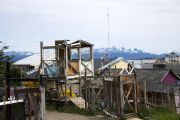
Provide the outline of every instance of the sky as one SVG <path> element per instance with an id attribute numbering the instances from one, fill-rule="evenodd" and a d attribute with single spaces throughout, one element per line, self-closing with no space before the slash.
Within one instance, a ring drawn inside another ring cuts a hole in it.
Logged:
<path id="1" fill-rule="evenodd" d="M 180 52 L 179 42 L 180 43 L 180 0 L 0 0 L 0 40 L 5 44 L 10 46 L 9 51 L 26 51 L 39 52 L 40 41 L 44 41 L 45 45 L 54 44 L 54 40 L 68 39 L 73 41 L 81 39 L 91 42 L 95 45 L 95 48 L 108 47 L 107 33 L 108 29 L 107 8 L 108 6 L 110 15 L 109 20 L 110 46 L 123 47 L 130 49 L 137 48 L 147 52 L 156 53 L 162 53 L 174 51 Z"/>

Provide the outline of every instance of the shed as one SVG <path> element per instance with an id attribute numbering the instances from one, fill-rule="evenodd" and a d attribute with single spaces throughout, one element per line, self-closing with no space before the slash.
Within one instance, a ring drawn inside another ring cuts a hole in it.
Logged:
<path id="1" fill-rule="evenodd" d="M 160 69 L 138 69 L 140 70 L 135 70 L 136 72 L 137 79 L 138 83 L 144 91 L 147 91 L 147 95 L 146 98 L 149 103 L 156 105 L 160 105 L 167 106 L 178 113 L 180 112 L 179 108 L 180 106 L 176 103 L 180 103 L 180 100 L 174 100 L 178 97 L 176 96 L 180 97 L 180 95 L 176 93 L 180 90 L 179 89 L 180 77 L 173 71 L 172 70 Z"/>

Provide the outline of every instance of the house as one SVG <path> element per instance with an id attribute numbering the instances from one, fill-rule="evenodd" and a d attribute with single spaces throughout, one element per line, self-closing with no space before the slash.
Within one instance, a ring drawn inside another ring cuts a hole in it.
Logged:
<path id="1" fill-rule="evenodd" d="M 22 77 L 26 75 L 26 72 L 28 72 L 34 69 L 37 69 L 39 67 L 40 63 L 40 54 L 34 54 L 25 58 L 15 62 L 14 64 L 13 62 L 13 67 L 18 68 L 21 70 L 21 75 Z"/>
<path id="2" fill-rule="evenodd" d="M 179 91 L 180 89 L 180 78 L 175 72 L 171 70 L 161 69 L 139 69 L 134 71 L 136 71 L 136 74 L 138 83 L 145 92 L 146 90 L 147 95 L 146 98 L 148 103 L 150 103 L 156 105 L 160 105 L 167 106 L 178 113 L 180 113 L 179 105 L 180 101 L 179 97 L 180 97 Z"/>
<path id="3" fill-rule="evenodd" d="M 173 52 L 169 54 L 168 54 L 161 58 L 156 58 L 154 62 L 146 64 L 143 64 L 142 67 L 144 69 L 172 69 L 177 70 L 179 69 L 180 71 L 180 56 L 174 52 Z"/>
<path id="4" fill-rule="evenodd" d="M 98 69 L 98 71 L 105 71 L 107 69 L 111 68 L 112 69 L 116 69 L 114 68 L 119 69 L 123 69 L 128 68 L 128 67 L 130 64 L 128 61 L 120 57 L 118 58 L 117 58 L 114 60 L 105 65 Z"/>
<path id="5" fill-rule="evenodd" d="M 95 72 L 100 68 L 105 65 L 106 65 L 114 60 L 115 59 L 109 58 L 105 59 L 107 58 L 95 58 L 94 61 L 94 70 Z"/>

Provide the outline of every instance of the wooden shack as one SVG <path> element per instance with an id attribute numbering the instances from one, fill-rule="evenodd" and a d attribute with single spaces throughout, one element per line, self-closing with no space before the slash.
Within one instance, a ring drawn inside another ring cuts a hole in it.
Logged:
<path id="1" fill-rule="evenodd" d="M 166 106 L 175 111 L 178 113 L 180 113 L 179 105 L 180 101 L 179 97 L 180 97 L 179 91 L 180 85 L 180 79 L 172 70 L 158 69 L 138 69 L 140 70 L 136 70 L 137 78 L 138 83 L 144 91 L 144 99 L 146 104 L 157 106 Z"/>
<path id="2" fill-rule="evenodd" d="M 130 114 L 134 114 L 137 113 L 137 95 L 136 78 L 136 74 L 132 65 L 128 62 L 122 58 L 117 58 L 99 69 L 98 70 L 100 71 L 101 75 L 103 78 L 103 96 L 104 110 L 107 114 L 112 116 L 113 117 L 119 117 Z"/>

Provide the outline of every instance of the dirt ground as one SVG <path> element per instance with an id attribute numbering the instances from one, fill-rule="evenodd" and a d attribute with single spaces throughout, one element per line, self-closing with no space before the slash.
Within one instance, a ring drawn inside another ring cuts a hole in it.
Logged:
<path id="1" fill-rule="evenodd" d="M 64 113 L 53 111 L 46 111 L 46 116 L 47 120 L 115 120 L 112 118 L 100 115 L 94 116 L 85 116 L 76 114 Z M 129 120 L 142 120 L 138 118 L 128 118 L 130 119 L 126 119 Z"/>
<path id="2" fill-rule="evenodd" d="M 47 120 L 114 120 L 111 118 L 107 117 L 99 115 L 100 116 L 86 116 L 75 114 L 64 113 L 53 111 L 46 111 L 46 116 Z"/>

